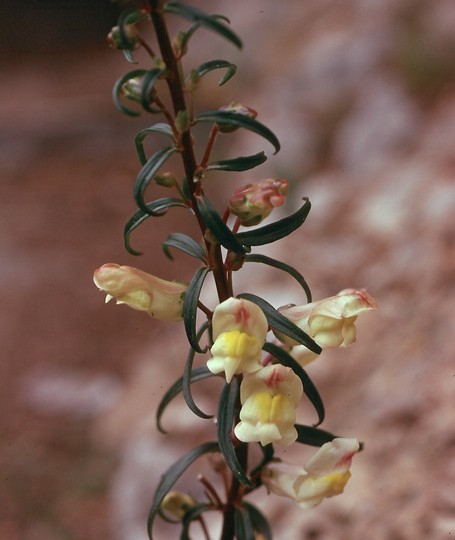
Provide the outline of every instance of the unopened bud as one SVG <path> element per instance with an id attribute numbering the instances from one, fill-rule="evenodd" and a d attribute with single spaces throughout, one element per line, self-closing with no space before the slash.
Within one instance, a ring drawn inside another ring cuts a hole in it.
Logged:
<path id="1" fill-rule="evenodd" d="M 137 29 L 134 24 L 125 24 L 124 27 L 124 32 L 122 32 L 119 26 L 113 27 L 111 31 L 107 37 L 107 41 L 110 48 L 117 49 L 127 49 L 131 50 L 137 48 L 139 45 L 139 34 Z"/>
<path id="2" fill-rule="evenodd" d="M 188 511 L 196 505 L 196 500 L 188 494 L 182 492 L 176 491 L 171 491 L 166 494 L 161 504 L 161 509 L 179 518 L 183 518 Z"/>
<path id="3" fill-rule="evenodd" d="M 234 112 L 254 119 L 257 115 L 257 111 L 242 104 L 237 102 L 232 102 L 227 106 L 220 107 L 220 111 Z M 224 124 L 217 124 L 219 131 L 223 133 L 230 133 L 238 129 L 238 126 L 231 124 Z"/>
<path id="4" fill-rule="evenodd" d="M 165 172 L 165 173 L 158 175 L 154 175 L 154 180 L 156 184 L 164 187 L 171 187 L 175 186 L 176 182 L 176 178 L 173 174 L 169 172 Z"/>
<path id="5" fill-rule="evenodd" d="M 143 76 L 138 76 L 140 77 L 135 77 L 127 80 L 121 87 L 121 92 L 128 100 L 136 102 L 141 104 L 141 98 L 143 82 Z"/>
<path id="6" fill-rule="evenodd" d="M 253 226 L 258 224 L 266 218 L 275 207 L 279 207 L 284 204 L 288 190 L 288 181 L 284 179 L 275 179 L 270 178 L 262 181 L 256 184 L 249 184 L 236 190 L 230 200 L 229 205 L 231 212 L 239 218 L 241 225 L 246 226 Z"/>

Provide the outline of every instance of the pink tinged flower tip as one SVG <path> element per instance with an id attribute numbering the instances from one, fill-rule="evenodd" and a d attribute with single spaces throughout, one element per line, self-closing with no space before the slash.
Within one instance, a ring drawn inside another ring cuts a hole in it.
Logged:
<path id="1" fill-rule="evenodd" d="M 183 299 L 188 286 L 184 283 L 167 281 L 130 266 L 123 266 L 113 263 L 107 263 L 96 270 L 93 277 L 95 285 L 107 294 L 106 303 L 114 298 L 117 304 L 125 304 L 134 309 L 145 312 L 157 319 L 167 321 L 177 321 L 182 319 Z"/>

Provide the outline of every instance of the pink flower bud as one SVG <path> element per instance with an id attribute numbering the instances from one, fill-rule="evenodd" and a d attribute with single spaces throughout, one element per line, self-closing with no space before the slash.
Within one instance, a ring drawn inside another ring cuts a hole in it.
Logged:
<path id="1" fill-rule="evenodd" d="M 164 280 L 130 266 L 123 266 L 113 263 L 107 263 L 96 270 L 93 277 L 95 285 L 101 290 L 107 292 L 106 303 L 114 297 L 118 304 L 125 304 L 134 309 L 147 312 L 152 316 L 160 320 L 171 321 L 179 321 L 182 317 L 183 299 L 188 285 L 181 282 L 172 282 Z"/>
<path id="2" fill-rule="evenodd" d="M 278 179 L 268 178 L 256 184 L 248 184 L 236 190 L 230 199 L 229 206 L 231 212 L 239 218 L 241 225 L 246 226 L 250 226 L 257 225 L 267 217 L 275 207 L 281 207 L 285 202 L 288 189 L 288 181 L 284 179 Z"/>
<path id="3" fill-rule="evenodd" d="M 244 299 L 229 298 L 216 307 L 213 315 L 212 322 L 214 344 L 211 349 L 212 358 L 207 361 L 207 367 L 213 373 L 225 372 L 227 382 L 230 382 L 234 374 L 245 372 L 249 373 L 261 369 L 261 351 L 268 329 L 267 319 L 262 311 L 256 304 Z"/>
<path id="4" fill-rule="evenodd" d="M 223 106 L 218 110 L 223 111 L 234 112 L 254 119 L 257 115 L 257 111 L 251 108 L 237 102 L 232 102 L 227 106 Z M 235 131 L 238 129 L 238 125 L 222 123 L 224 124 L 217 124 L 218 128 L 221 133 L 230 133 Z"/>
<path id="5" fill-rule="evenodd" d="M 337 438 L 323 445 L 307 462 L 303 468 L 280 462 L 273 462 L 264 468 L 262 474 L 262 480 L 269 491 L 279 495 L 289 497 L 298 502 L 301 507 L 306 509 L 314 507 L 320 504 L 324 498 L 331 497 L 343 492 L 345 486 L 351 475 L 349 471 L 353 455 L 359 450 L 359 444 L 356 439 L 344 438 Z"/>
<path id="6" fill-rule="evenodd" d="M 245 376 L 241 384 L 240 394 L 242 406 L 240 413 L 240 422 L 235 427 L 235 434 L 240 441 L 247 442 L 259 442 L 263 445 L 271 443 L 280 443 L 287 446 L 295 441 L 297 437 L 297 432 L 294 426 L 296 418 L 295 410 L 303 394 L 303 389 L 301 381 L 291 368 L 277 364 L 265 367 L 254 373 Z"/>

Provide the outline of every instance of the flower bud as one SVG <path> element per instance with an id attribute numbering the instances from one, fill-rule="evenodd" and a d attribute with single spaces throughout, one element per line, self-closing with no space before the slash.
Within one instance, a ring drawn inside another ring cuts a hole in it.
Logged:
<path id="1" fill-rule="evenodd" d="M 241 104 L 237 102 L 232 102 L 227 106 L 223 106 L 218 109 L 222 111 L 234 112 L 254 119 L 257 115 L 257 111 L 253 109 Z M 237 125 L 224 123 L 222 124 L 217 124 L 218 128 L 221 133 L 230 133 L 235 131 L 238 129 Z"/>
<path id="2" fill-rule="evenodd" d="M 276 179 L 271 178 L 260 181 L 258 184 L 248 184 L 236 190 L 229 201 L 229 207 L 232 213 L 238 217 L 241 224 L 246 227 L 256 225 L 263 221 L 271 212 L 274 208 L 282 206 L 285 202 L 288 189 L 288 181 L 284 179 Z"/>
<path id="3" fill-rule="evenodd" d="M 249 373 L 259 370 L 261 366 L 261 360 L 262 348 L 268 329 L 267 319 L 261 309 L 255 304 L 247 300 L 234 298 L 230 298 L 216 306 L 212 320 L 212 326 L 214 343 L 211 349 L 212 358 L 207 361 L 207 367 L 213 373 L 225 372 L 227 382 L 230 382 L 234 374 L 244 372 Z"/>
<path id="4" fill-rule="evenodd" d="M 287 446 L 295 441 L 297 437 L 297 432 L 294 426 L 296 419 L 296 414 L 295 410 L 303 394 L 302 381 L 290 368 L 277 364 L 265 367 L 254 373 L 245 376 L 241 384 L 240 393 L 242 407 L 240 413 L 240 423 L 235 426 L 235 434 L 240 441 L 247 442 L 260 442 L 263 446 L 272 443 L 279 443 Z"/>
<path id="5" fill-rule="evenodd" d="M 184 517 L 187 512 L 197 504 L 196 500 L 188 494 L 182 492 L 176 491 L 169 491 L 165 496 L 161 504 L 161 509 L 171 514 L 180 519 Z"/>
<path id="6" fill-rule="evenodd" d="M 302 508 L 308 509 L 319 505 L 324 498 L 334 496 L 343 492 L 345 486 L 351 475 L 349 471 L 353 455 L 359 451 L 360 445 L 356 439 L 344 438 L 337 438 L 325 444 L 309 459 L 303 468 L 280 462 L 273 462 L 264 467 L 262 474 L 262 480 L 269 491 L 279 495 L 289 497 L 297 501 Z"/>
<path id="7" fill-rule="evenodd" d="M 122 94 L 129 100 L 134 102 L 141 103 L 141 98 L 144 75 L 140 76 L 129 79 L 124 83 L 122 85 L 120 90 Z"/>
<path id="8" fill-rule="evenodd" d="M 164 172 L 164 173 L 157 175 L 154 176 L 153 179 L 157 185 L 159 185 L 163 187 L 173 187 L 175 186 L 177 182 L 175 176 L 170 172 Z"/>
<path id="9" fill-rule="evenodd" d="M 107 41 L 110 48 L 117 49 L 127 49 L 131 50 L 137 48 L 139 45 L 139 32 L 134 24 L 125 24 L 124 27 L 124 31 L 122 34 L 120 27 L 118 26 L 113 27 L 111 31 L 107 37 Z"/>
<path id="10" fill-rule="evenodd" d="M 130 266 L 122 266 L 108 262 L 94 272 L 94 283 L 101 290 L 107 292 L 106 303 L 114 297 L 117 304 L 125 304 L 134 309 L 146 312 L 157 319 L 167 321 L 179 321 L 182 317 L 183 301 L 188 285 L 181 282 L 172 282 L 164 280 Z"/>

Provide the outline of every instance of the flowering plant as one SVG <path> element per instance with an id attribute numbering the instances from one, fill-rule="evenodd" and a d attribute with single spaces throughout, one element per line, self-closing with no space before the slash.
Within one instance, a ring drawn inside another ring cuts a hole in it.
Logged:
<path id="1" fill-rule="evenodd" d="M 180 377 L 164 395 L 157 411 L 157 426 L 161 429 L 161 417 L 168 404 L 181 393 L 192 412 L 202 419 L 212 418 L 199 409 L 192 396 L 192 383 L 213 377 L 224 378 L 224 385 L 218 399 L 216 419 L 216 439 L 193 448 L 164 473 L 158 486 L 149 512 L 148 531 L 152 539 L 154 518 L 171 514 L 181 525 L 181 539 L 189 538 L 190 527 L 198 522 L 207 540 L 209 536 L 204 513 L 217 510 L 222 516 L 220 540 L 272 538 L 271 528 L 262 512 L 244 498 L 264 485 L 269 492 L 293 498 L 305 509 L 319 504 L 323 498 L 341 493 L 349 477 L 351 458 L 361 447 L 356 439 L 341 438 L 319 428 L 326 414 L 320 394 L 302 366 L 326 348 L 347 346 L 355 341 L 355 320 L 361 312 L 375 308 L 374 300 L 364 291 L 346 290 L 333 297 L 313 303 L 310 288 L 300 272 L 288 264 L 252 250 L 282 239 L 300 228 L 312 207 L 306 197 L 297 211 L 277 221 L 255 228 L 277 207 L 284 205 L 289 182 L 281 178 L 267 178 L 236 189 L 221 212 L 207 196 L 205 179 L 216 171 L 248 171 L 267 160 L 265 152 L 213 161 L 210 156 L 220 133 L 231 134 L 242 128 L 263 137 L 278 152 L 281 145 L 272 131 L 259 121 L 255 110 L 236 102 L 215 109 L 196 113 L 195 95 L 202 77 L 215 70 L 225 70 L 219 84 L 223 85 L 236 74 L 236 65 L 222 59 L 208 60 L 186 71 L 183 62 L 191 37 L 201 28 L 209 29 L 240 48 L 242 43 L 223 16 L 210 14 L 175 0 L 143 0 L 141 8 L 126 9 L 109 35 L 109 45 L 123 51 L 128 62 L 137 64 L 133 52 L 142 47 L 151 61 L 147 67 L 130 71 L 116 82 L 113 93 L 116 106 L 126 115 L 161 114 L 165 121 L 143 128 L 134 138 L 141 166 L 133 187 L 137 210 L 124 227 L 125 248 L 133 255 L 140 255 L 131 246 L 131 233 L 147 220 L 159 218 L 179 206 L 194 216 L 200 231 L 198 239 L 181 232 L 170 233 L 163 243 L 164 253 L 172 260 L 170 247 L 198 260 L 200 266 L 189 283 L 161 279 L 136 268 L 109 263 L 94 271 L 95 286 L 120 303 L 164 321 L 183 321 L 190 348 Z M 308 304 L 277 309 L 264 299 L 248 292 L 235 293 L 233 273 L 249 267 L 251 263 L 269 265 L 287 274 L 300 285 Z M 219 455 L 223 464 L 212 458 L 214 472 L 219 474 L 224 494 L 204 477 L 199 478 L 205 488 L 205 500 L 197 500 L 193 495 L 172 490 L 182 474 L 203 455 Z M 275 457 L 274 445 L 288 446 L 294 443 L 321 447 L 303 468 L 284 464 Z M 297 423 L 297 409 L 304 396 L 314 408 L 319 421 L 312 426 Z M 197 124 L 208 124 L 210 129 L 202 156 L 197 157 L 192 129 Z M 165 19 L 171 13 L 191 22 L 171 40 Z M 143 143 L 152 133 L 166 137 L 167 145 L 148 156 Z M 202 302 L 200 295 L 210 274 L 218 292 L 212 306 Z M 148 24 L 154 28 L 159 54 L 144 40 L 142 26 Z M 146 196 L 154 184 L 173 190 L 170 196 L 149 200 Z M 172 155 L 180 156 L 183 174 L 162 169 Z M 252 444 L 258 445 L 263 457 L 252 464 L 248 454 Z M 165 86 L 170 99 L 162 98 Z M 269 329 L 275 336 L 267 339 Z"/>

